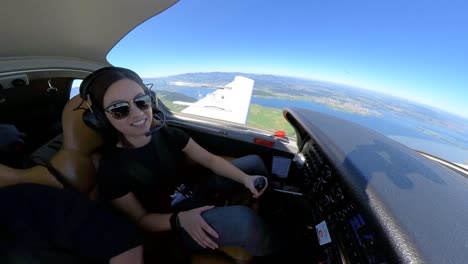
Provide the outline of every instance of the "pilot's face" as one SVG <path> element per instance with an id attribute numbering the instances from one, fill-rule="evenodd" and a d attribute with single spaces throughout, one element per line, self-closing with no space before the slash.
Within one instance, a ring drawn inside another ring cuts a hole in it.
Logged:
<path id="1" fill-rule="evenodd" d="M 104 110 L 106 108 L 105 114 L 112 125 L 123 134 L 128 137 L 143 136 L 151 128 L 152 118 L 151 101 L 148 101 L 149 96 L 145 95 L 143 88 L 139 84 L 132 80 L 128 79 L 123 79 L 112 84 L 107 90 L 104 96 L 103 101 Z"/>

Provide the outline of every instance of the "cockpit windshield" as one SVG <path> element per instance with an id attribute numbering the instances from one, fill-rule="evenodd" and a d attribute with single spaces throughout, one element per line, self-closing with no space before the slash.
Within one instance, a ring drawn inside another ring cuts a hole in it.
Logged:
<path id="1" fill-rule="evenodd" d="M 282 130 L 291 138 L 295 138 L 295 131 L 283 118 L 282 109 L 295 106 L 340 117 L 370 128 L 409 147 L 460 165 L 468 167 L 468 114 L 467 109 L 468 30 L 467 3 L 455 0 L 441 1 L 347 1 L 341 2 L 298 0 L 279 3 L 269 1 L 231 0 L 221 1 L 207 0 L 203 1 L 181 1 L 162 14 L 148 20 L 132 31 L 113 48 L 107 57 L 110 64 L 134 69 L 149 83 L 154 83 L 154 88 L 163 104 L 175 114 L 200 116 L 239 124 L 272 132 Z"/>

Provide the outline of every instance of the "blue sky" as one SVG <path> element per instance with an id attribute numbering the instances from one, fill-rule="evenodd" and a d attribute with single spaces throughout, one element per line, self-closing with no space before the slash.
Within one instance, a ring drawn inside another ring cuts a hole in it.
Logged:
<path id="1" fill-rule="evenodd" d="M 403 1 L 399 0 L 381 1 L 292 0 L 288 1 L 244 0 L 210 0 L 196 1 L 183 0 L 161 14 L 149 20 L 129 34 L 109 52 L 108 61 L 114 65 L 127 67 L 135 70 L 144 77 L 156 77 L 189 72 L 230 71 L 286 75 L 337 82 L 374 90 L 430 105 L 468 118 L 468 14 L 468 1 L 441 1 Z"/>

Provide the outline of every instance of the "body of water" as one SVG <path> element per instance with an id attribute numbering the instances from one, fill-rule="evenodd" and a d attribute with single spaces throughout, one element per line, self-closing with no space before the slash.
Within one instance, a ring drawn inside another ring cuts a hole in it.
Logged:
<path id="1" fill-rule="evenodd" d="M 299 107 L 310 110 L 332 115 L 361 125 L 374 130 L 413 149 L 416 149 L 453 162 L 462 163 L 468 160 L 468 135 L 455 131 L 451 131 L 446 128 L 418 120 L 391 112 L 384 111 L 380 109 L 371 109 L 380 112 L 383 116 L 378 116 L 372 115 L 366 116 L 334 110 L 324 105 L 308 101 L 267 98 L 252 97 L 251 104 L 257 104 L 262 106 L 283 109 L 289 107 Z M 192 97 L 200 99 L 214 90 L 187 87 L 174 89 L 175 92 L 179 92 Z"/>
<path id="2" fill-rule="evenodd" d="M 379 116 L 372 115 L 366 116 L 338 111 L 330 108 L 324 105 L 307 101 L 252 97 L 251 103 L 274 108 L 300 107 L 306 109 L 336 116 L 361 125 L 374 130 L 411 148 L 419 150 L 442 158 L 453 162 L 462 163 L 468 160 L 468 135 L 464 135 L 458 132 L 450 131 L 445 128 L 394 113 L 375 109 L 383 115 Z M 435 132 L 440 137 L 436 137 L 423 132 L 420 129 L 427 131 Z"/>

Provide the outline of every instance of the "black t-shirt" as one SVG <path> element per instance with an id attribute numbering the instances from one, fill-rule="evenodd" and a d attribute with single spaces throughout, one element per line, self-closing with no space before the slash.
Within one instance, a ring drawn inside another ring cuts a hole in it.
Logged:
<path id="1" fill-rule="evenodd" d="M 99 166 L 97 176 L 100 195 L 104 200 L 111 200 L 122 197 L 132 191 L 137 198 L 148 211 L 161 213 L 170 212 L 171 202 L 171 195 L 180 184 L 184 182 L 185 164 L 185 157 L 182 150 L 187 144 L 191 137 L 180 129 L 165 127 L 152 135 L 151 141 L 146 145 L 142 147 L 133 149 L 113 148 L 105 152 Z"/>

